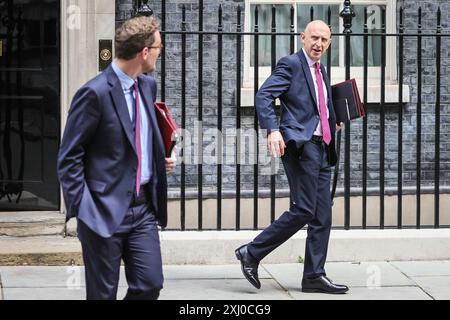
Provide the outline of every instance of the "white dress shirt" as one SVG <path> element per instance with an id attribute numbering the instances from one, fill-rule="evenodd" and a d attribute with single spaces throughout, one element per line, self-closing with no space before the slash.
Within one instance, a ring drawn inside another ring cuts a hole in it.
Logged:
<path id="1" fill-rule="evenodd" d="M 317 107 L 320 115 L 319 96 L 317 82 L 316 71 L 316 67 L 315 64 L 317 63 L 310 59 L 310 58 L 307 54 L 304 48 L 303 47 L 303 52 L 306 58 L 307 62 L 309 66 L 312 77 L 316 95 Z M 328 94 L 326 85 L 323 79 L 323 76 L 321 70 L 320 72 L 322 76 L 322 80 L 323 84 L 325 101 L 327 105 L 327 118 L 329 119 L 328 98 Z M 322 126 L 320 120 L 319 123 L 314 133 L 314 135 L 319 136 L 323 136 L 322 131 Z M 320 63 L 320 61 L 317 62 Z"/>

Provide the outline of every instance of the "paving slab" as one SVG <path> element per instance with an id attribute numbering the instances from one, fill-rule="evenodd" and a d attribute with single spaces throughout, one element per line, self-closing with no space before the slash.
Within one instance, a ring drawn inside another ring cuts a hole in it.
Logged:
<path id="1" fill-rule="evenodd" d="M 7 290 L 7 294 L 5 294 L 5 300 L 44 300 L 42 301 L 51 300 L 68 301 L 75 300 L 77 301 L 82 300 L 86 300 L 86 291 L 85 286 L 77 289 L 57 288 L 51 288 L 47 287 L 45 288 L 11 288 Z M 122 300 L 125 296 L 127 292 L 127 288 L 123 287 L 119 287 L 117 296 L 118 300 Z"/>
<path id="2" fill-rule="evenodd" d="M 79 287 L 77 286 L 85 287 L 85 276 L 84 267 L 25 267 L 19 266 L 21 267 L 0 267 L 0 274 L 2 278 L 2 285 L 4 290 L 8 290 L 12 288 L 43 288 L 62 288 Z M 119 286 L 122 287 L 127 285 L 125 275 L 124 268 L 121 268 Z"/>
<path id="3" fill-rule="evenodd" d="M 409 277 L 424 276 L 450 276 L 450 261 L 411 261 L 405 262 L 391 262 L 391 264 L 404 273 Z"/>
<path id="4" fill-rule="evenodd" d="M 336 282 L 341 282 L 351 287 L 375 287 L 380 286 L 384 287 L 405 286 L 411 286 L 415 283 L 387 262 L 361 262 L 359 263 L 327 263 L 326 268 L 327 272 L 331 279 L 336 279 Z"/>
<path id="5" fill-rule="evenodd" d="M 161 300 L 290 300 L 293 298 L 285 291 L 272 279 L 264 279 L 260 281 L 265 290 L 257 290 L 250 285 L 246 279 L 239 280 L 231 279 L 223 279 L 221 280 L 170 280 L 166 281 L 160 297 Z"/>
<path id="6" fill-rule="evenodd" d="M 74 290 L 70 290 L 66 288 L 56 288 L 46 287 L 44 288 L 6 288 L 4 292 L 4 296 L 5 300 L 70 300 L 81 300 L 85 299 L 85 289 Z"/>
<path id="7" fill-rule="evenodd" d="M 394 286 L 413 286 L 414 282 L 392 266 L 385 262 L 369 262 L 365 263 L 326 263 L 327 274 L 334 282 L 352 287 Z M 304 264 L 284 264 L 282 265 L 263 265 L 263 268 L 267 270 L 282 286 L 288 290 L 296 290 L 301 287 Z"/>
<path id="8" fill-rule="evenodd" d="M 3 282 L 3 286 L 5 289 L 12 288 L 66 288 L 69 280 L 70 281 L 75 277 L 77 282 L 79 278 L 84 284 L 84 272 L 83 268 L 73 269 L 69 267 L 0 267 L 0 273 L 2 276 Z"/>
<path id="9" fill-rule="evenodd" d="M 426 276 L 428 277 L 414 277 L 412 278 L 422 289 L 424 291 L 432 297 L 437 300 L 450 300 L 450 276 L 440 277 L 432 277 Z"/>
<path id="10" fill-rule="evenodd" d="M 235 265 L 211 266 L 193 266 L 189 265 L 185 266 L 164 266 L 164 274 L 165 280 L 190 279 L 243 279 L 244 277 L 242 273 L 240 264 L 233 264 Z M 264 269 L 260 267 L 259 274 L 260 279 L 270 279 L 271 277 Z"/>
<path id="11" fill-rule="evenodd" d="M 381 287 L 377 289 L 361 288 L 363 287 L 350 288 L 350 290 L 347 294 L 339 295 L 318 294 L 302 293 L 299 288 L 297 291 L 290 291 L 290 294 L 297 300 L 431 300 L 431 297 L 429 296 L 418 287 L 410 286 L 412 287 L 404 287 Z"/>
<path id="12" fill-rule="evenodd" d="M 0 300 L 1 300 L 5 299 L 3 297 L 3 288 L 2 283 L 1 272 L 0 274 Z"/>
<path id="13" fill-rule="evenodd" d="M 165 282 L 161 295 L 161 300 L 325 300 L 413 300 L 450 299 L 450 276 L 446 275 L 449 262 L 433 261 L 429 262 L 410 262 L 406 263 L 386 262 L 338 263 L 327 263 L 327 274 L 337 283 L 342 283 L 350 286 L 350 292 L 345 295 L 307 294 L 301 292 L 302 264 L 295 264 L 261 265 L 260 270 L 262 286 L 261 290 L 254 289 L 242 275 L 239 264 L 218 266 L 193 265 L 179 266 L 164 266 Z M 0 267 L 0 299 L 15 300 L 85 300 L 84 267 L 59 267 Z M 121 300 L 126 294 L 127 286 L 124 271 L 122 267 L 118 296 Z"/>

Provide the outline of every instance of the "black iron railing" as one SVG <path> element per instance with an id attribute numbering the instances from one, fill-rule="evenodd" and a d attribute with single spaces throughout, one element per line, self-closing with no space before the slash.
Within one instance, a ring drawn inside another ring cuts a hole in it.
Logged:
<path id="1" fill-rule="evenodd" d="M 351 79 L 351 37 L 363 38 L 363 88 L 364 104 L 368 106 L 369 82 L 369 40 L 373 37 L 381 37 L 380 53 L 381 61 L 380 65 L 379 138 L 379 208 L 379 228 L 391 227 L 404 228 L 404 209 L 402 203 L 405 190 L 403 183 L 404 111 L 404 73 L 405 39 L 416 39 L 417 43 L 417 100 L 415 104 L 417 109 L 416 178 L 416 187 L 414 191 L 416 195 L 416 228 L 428 227 L 421 223 L 421 198 L 424 192 L 421 180 L 422 168 L 421 160 L 423 152 L 422 129 L 422 51 L 423 39 L 434 39 L 436 44 L 435 105 L 435 137 L 434 186 L 425 188 L 426 193 L 434 192 L 434 222 L 432 227 L 443 227 L 440 222 L 441 215 L 440 206 L 441 189 L 440 158 L 441 116 L 441 47 L 442 39 L 450 35 L 442 32 L 441 11 L 437 10 L 437 23 L 435 32 L 422 32 L 422 10 L 418 10 L 417 32 L 405 32 L 403 8 L 399 8 L 399 22 L 396 33 L 387 33 L 385 13 L 382 8 L 381 33 L 369 33 L 367 8 L 365 9 L 363 33 L 352 33 L 352 18 L 354 14 L 350 7 L 350 1 L 345 1 L 345 7 L 341 14 L 344 22 L 344 33 L 333 32 L 333 38 L 344 37 L 345 49 L 345 79 Z M 200 123 L 204 120 L 203 105 L 203 67 L 204 37 L 216 40 L 217 56 L 217 128 L 220 133 L 224 127 L 223 108 L 223 49 L 224 37 L 235 37 L 236 82 L 235 95 L 236 110 L 236 128 L 238 132 L 242 127 L 241 109 L 242 57 L 242 44 L 244 36 L 250 36 L 254 46 L 254 65 L 259 66 L 260 36 L 271 36 L 271 69 L 276 67 L 277 37 L 286 37 L 290 39 L 290 52 L 294 54 L 296 37 L 294 7 L 291 7 L 289 32 L 277 32 L 276 7 L 272 7 L 271 32 L 260 32 L 259 5 L 254 9 L 254 25 L 250 32 L 244 32 L 241 18 L 243 9 L 238 5 L 235 31 L 224 32 L 223 11 L 222 5 L 218 5 L 218 17 L 217 30 L 204 31 L 203 18 L 203 1 L 199 1 L 198 18 L 198 31 L 187 31 L 186 7 L 182 7 L 181 30 L 166 30 L 166 2 L 162 0 L 162 37 L 164 42 L 167 36 L 179 37 L 181 41 L 180 93 L 181 127 L 186 128 L 186 92 L 188 84 L 186 80 L 187 56 L 187 39 L 198 38 L 198 98 L 197 119 Z M 370 111 L 362 121 L 361 159 L 352 156 L 351 146 L 353 124 L 347 124 L 344 134 L 343 160 L 336 166 L 335 177 L 339 177 L 339 170 L 343 168 L 343 192 L 338 193 L 344 197 L 344 228 L 368 228 L 368 197 L 373 192 L 368 185 L 369 125 L 377 111 Z M 387 38 L 395 38 L 398 45 L 396 49 L 398 68 L 398 136 L 397 187 L 385 188 L 386 154 L 386 64 Z M 198 204 L 198 230 L 203 230 L 203 204 L 205 199 L 203 185 L 203 160 L 202 155 L 203 135 L 201 125 L 198 134 L 198 154 L 197 173 L 198 181 L 196 193 Z M 239 159 L 241 152 L 241 137 L 237 134 L 235 174 L 235 230 L 240 230 L 242 192 L 241 185 L 241 165 Z M 217 174 L 215 198 L 217 199 L 217 230 L 222 230 L 224 189 L 222 155 L 217 153 L 216 170 Z M 262 191 L 259 176 L 260 167 L 257 160 L 253 165 L 253 229 L 258 229 L 260 219 L 259 204 L 259 197 Z M 180 196 L 180 229 L 186 231 L 186 176 L 186 163 L 181 163 Z M 397 226 L 386 226 L 385 213 L 385 197 L 394 192 L 397 196 Z M 362 198 L 362 224 L 357 226 L 351 224 L 351 199 L 355 192 Z M 277 175 L 271 174 L 269 187 L 270 201 L 270 217 L 272 222 L 276 217 Z M 161 99 L 166 100 L 168 58 L 166 46 L 162 53 L 161 66 Z M 352 188 L 351 169 L 351 161 L 362 161 L 362 174 L 360 188 Z M 254 94 L 256 95 L 259 84 L 260 68 L 254 67 Z M 326 57 L 328 73 L 332 80 L 331 47 Z M 326 19 L 331 28 L 332 11 L 329 6 Z M 258 119 L 255 113 L 253 120 L 253 129 L 258 130 Z M 224 141 L 218 137 L 218 149 L 222 150 Z M 259 146 L 259 138 L 255 144 L 257 157 L 260 153 Z M 341 152 L 341 135 L 339 134 L 337 147 Z M 314 19 L 314 11 L 311 7 L 310 20 Z M 338 178 L 333 185 L 333 194 L 336 190 Z M 244 193 L 249 196 L 249 189 Z M 185 151 L 185 145 L 180 146 Z"/>

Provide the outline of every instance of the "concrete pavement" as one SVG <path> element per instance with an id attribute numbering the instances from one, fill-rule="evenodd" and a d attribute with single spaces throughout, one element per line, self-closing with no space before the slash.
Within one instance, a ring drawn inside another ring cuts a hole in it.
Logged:
<path id="1" fill-rule="evenodd" d="M 260 265 L 261 290 L 254 289 L 242 276 L 237 260 L 235 264 L 219 266 L 209 265 L 164 265 L 165 287 L 161 293 L 161 300 L 321 300 L 325 299 L 350 300 L 450 300 L 450 261 L 415 261 L 350 263 L 346 262 L 333 262 L 327 263 L 328 276 L 337 283 L 343 283 L 350 286 L 350 292 L 344 295 L 305 294 L 301 292 L 301 277 L 303 264 L 264 264 Z M 8 300 L 79 300 L 85 298 L 84 271 L 82 267 L 61 267 L 0 267 L 1 298 Z M 126 280 L 122 269 L 118 299 L 122 298 L 126 291 Z"/>
<path id="2" fill-rule="evenodd" d="M 300 252 L 304 252 L 306 232 L 302 230 L 265 259 L 259 270 L 263 286 L 261 290 L 256 290 L 246 281 L 241 273 L 239 264 L 234 255 L 235 248 L 252 240 L 258 233 L 253 231 L 191 232 L 161 232 L 161 241 L 165 278 L 165 287 L 161 294 L 161 299 L 168 300 L 305 300 L 334 299 L 349 300 L 396 299 L 415 300 L 450 299 L 450 229 L 436 230 L 354 230 L 348 231 L 332 230 L 327 266 L 328 274 L 335 282 L 349 285 L 351 289 L 349 294 L 342 296 L 302 293 L 300 285 L 303 265 L 298 263 Z M 11 300 L 51 300 L 55 299 L 78 300 L 85 298 L 84 271 L 82 267 L 66 267 L 71 264 L 82 265 L 81 247 L 77 238 L 57 236 L 15 237 L 0 236 L 0 299 Z M 127 287 L 123 270 L 118 299 L 125 295 Z"/>

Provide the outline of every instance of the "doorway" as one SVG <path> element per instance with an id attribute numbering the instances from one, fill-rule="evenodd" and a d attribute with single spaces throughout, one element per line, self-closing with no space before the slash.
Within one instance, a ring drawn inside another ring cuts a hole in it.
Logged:
<path id="1" fill-rule="evenodd" d="M 60 137 L 60 0 L 0 0 L 0 211 L 60 211 L 60 191 L 56 171 L 57 155 Z"/>

